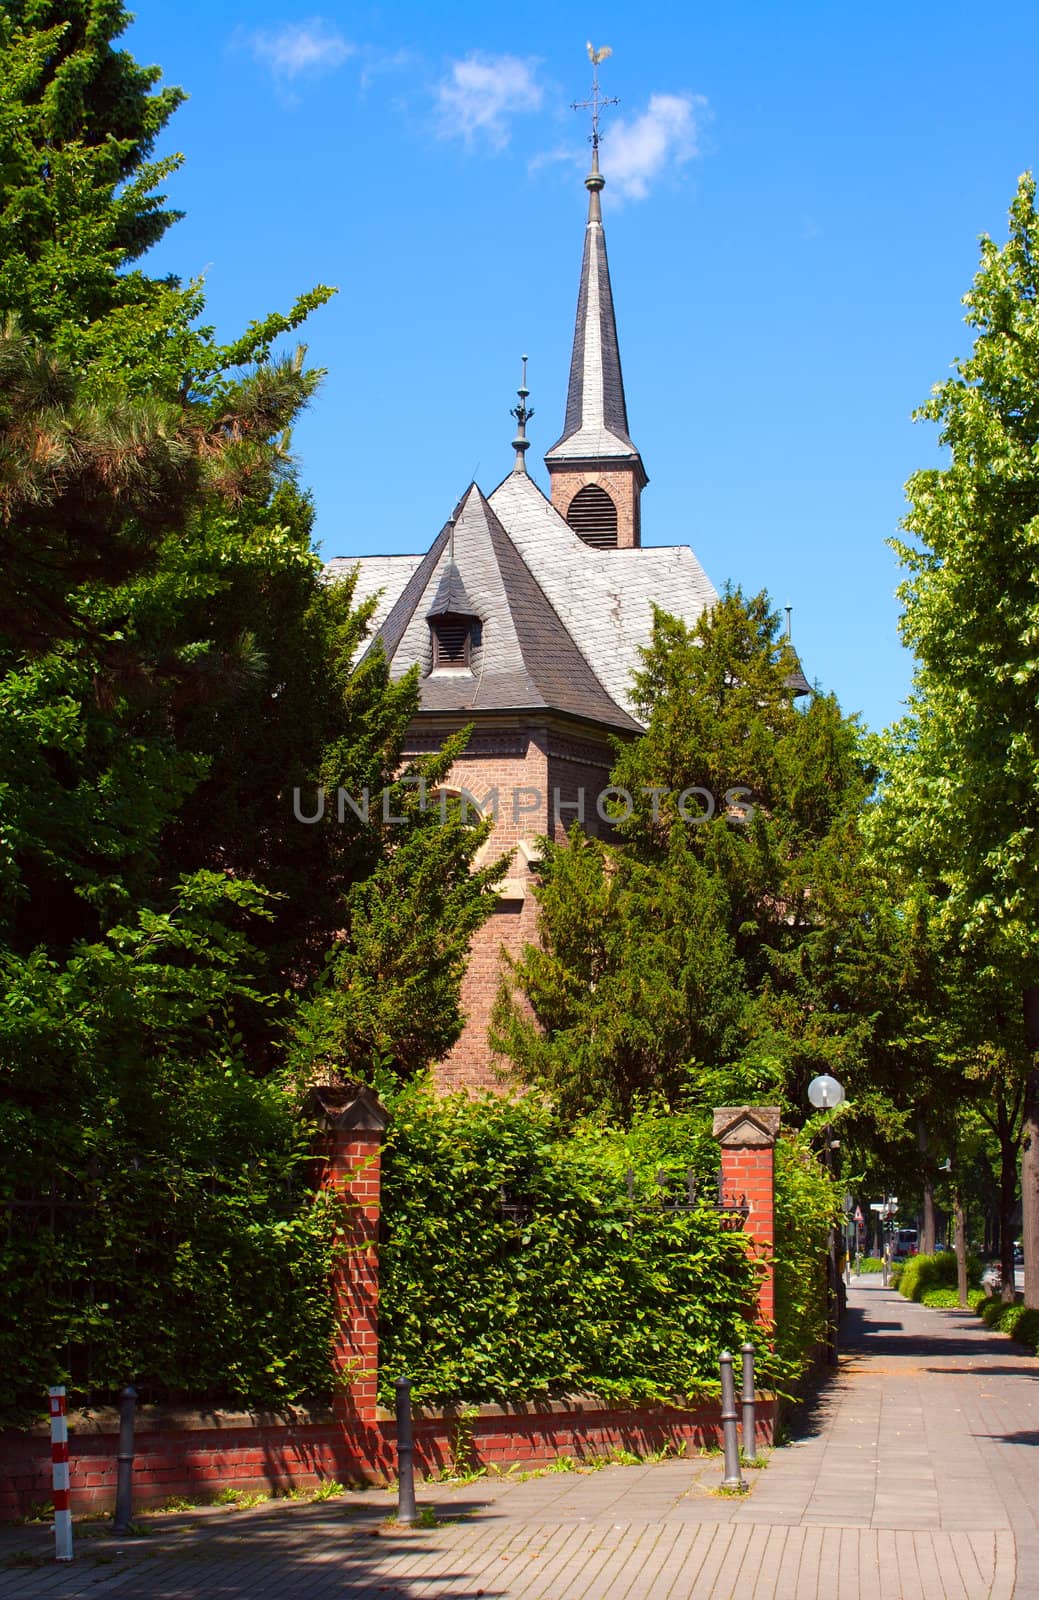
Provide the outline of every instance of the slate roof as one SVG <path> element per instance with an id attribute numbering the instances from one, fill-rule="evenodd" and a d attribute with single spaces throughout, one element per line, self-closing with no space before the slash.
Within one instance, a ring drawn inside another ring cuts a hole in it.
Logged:
<path id="1" fill-rule="evenodd" d="M 358 595 L 368 595 L 379 582 L 388 587 L 376 617 L 378 632 L 396 677 L 417 661 L 422 673 L 422 708 L 430 711 L 552 708 L 621 729 L 639 727 L 631 700 L 631 678 L 641 664 L 640 649 L 651 642 L 654 602 L 692 625 L 717 595 L 689 546 L 596 551 L 577 537 L 524 470 L 516 470 L 486 500 L 474 484 L 424 556 L 362 558 L 357 564 L 344 560 L 328 563 L 330 577 L 359 566 Z M 483 624 L 481 643 L 473 649 L 470 671 L 455 667 L 432 670 L 428 617 L 446 579 L 461 584 L 470 610 Z M 455 577 L 450 573 L 452 523 Z"/>
<path id="2" fill-rule="evenodd" d="M 639 724 L 607 691 L 546 596 L 535 575 L 478 487 L 472 485 L 424 557 L 396 577 L 405 579 L 384 614 L 378 635 L 396 678 L 417 663 L 421 674 L 421 707 L 427 711 L 555 710 L 619 730 L 637 731 Z M 429 618 L 446 585 L 449 592 L 460 588 L 466 599 L 465 611 L 482 622 L 480 642 L 472 648 L 469 667 L 432 667 Z M 368 592 L 367 561 L 360 561 L 361 580 Z"/>
<path id="3" fill-rule="evenodd" d="M 375 605 L 372 622 L 372 630 L 378 630 L 410 577 L 424 558 L 419 554 L 377 555 L 358 558 L 332 558 L 324 567 L 324 576 L 331 581 L 341 581 L 356 571 L 354 598 L 357 604 L 374 597 Z"/>
<path id="4" fill-rule="evenodd" d="M 689 545 L 599 551 L 585 544 L 570 528 L 529 476 L 514 471 L 492 494 L 489 502 L 592 670 L 614 700 L 635 715 L 631 699 L 631 678 L 642 665 L 640 651 L 652 641 L 653 603 L 693 626 L 704 609 L 714 603 L 718 595 Z"/>
<path id="5" fill-rule="evenodd" d="M 427 616 L 432 617 L 451 615 L 462 617 L 478 618 L 481 614 L 467 594 L 463 580 L 453 559 L 449 558 L 443 570 L 437 591 Z"/>
<path id="6" fill-rule="evenodd" d="M 549 465 L 589 459 L 637 461 L 641 469 L 641 456 L 630 438 L 609 269 L 597 189 L 592 190 L 585 239 L 563 435 L 544 457 Z"/>

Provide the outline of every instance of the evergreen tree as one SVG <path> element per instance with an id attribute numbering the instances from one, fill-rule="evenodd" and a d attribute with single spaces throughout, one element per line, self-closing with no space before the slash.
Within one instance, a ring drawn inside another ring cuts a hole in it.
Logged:
<path id="1" fill-rule="evenodd" d="M 799 1111 L 809 1076 L 829 1068 L 854 1076 L 866 1022 L 839 989 L 842 946 L 834 928 L 844 926 L 861 886 L 858 819 L 871 783 L 853 720 L 844 718 L 832 698 L 816 694 L 805 712 L 794 709 L 789 681 L 795 663 L 765 596 L 745 597 L 729 592 L 691 628 L 660 612 L 634 691 L 644 736 L 619 748 L 611 780 L 631 799 L 618 802 L 619 845 L 586 840 L 575 830 L 567 849 L 547 848 L 539 897 L 541 950 L 529 946 L 513 969 L 513 985 L 530 1008 L 503 992 L 496 1011 L 497 1044 L 531 1081 L 547 1084 L 568 1112 L 629 1114 L 638 1097 L 660 1092 L 671 1105 L 788 1095 Z"/>
<path id="2" fill-rule="evenodd" d="M 0 537 L 13 585 L 0 622 L 0 1122 L 2 1198 L 18 1200 L 2 1263 L 8 1405 L 33 1404 L 49 1381 L 99 1394 L 135 1374 L 156 1394 L 177 1390 L 265 1403 L 316 1393 L 327 1381 L 329 1217 L 307 1202 L 289 1064 L 301 1075 L 409 1076 L 444 1051 L 460 1029 L 458 990 L 468 937 L 491 907 L 495 867 L 470 871 L 484 832 L 419 812 L 403 830 L 381 819 L 381 790 L 418 777 L 435 787 L 457 747 L 401 773 L 402 739 L 419 701 L 415 675 L 393 684 L 377 650 L 356 665 L 373 608 L 354 606 L 351 584 L 326 585 L 310 538 L 311 505 L 294 478 L 286 430 L 321 378 L 296 354 L 277 359 L 271 345 L 329 295 L 321 288 L 222 347 L 201 322 L 201 288 L 146 276 L 137 261 L 174 218 L 154 191 L 175 163 L 148 163 L 154 140 L 180 97 L 114 45 L 129 19 L 114 0 L 23 1 L 0 14 L 0 309 L 17 318 L 0 344 Z M 292 796 L 321 787 L 333 798 L 323 825 L 299 822 Z M 374 796 L 371 823 L 336 816 L 337 789 Z M 47 1221 L 64 1232 L 57 1267 Z"/>

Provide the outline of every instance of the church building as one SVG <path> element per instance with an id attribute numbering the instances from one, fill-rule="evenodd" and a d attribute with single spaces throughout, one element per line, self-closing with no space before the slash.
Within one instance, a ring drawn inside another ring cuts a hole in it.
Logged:
<path id="1" fill-rule="evenodd" d="M 631 702 L 632 677 L 651 638 L 654 603 L 692 625 L 717 595 L 688 545 L 642 547 L 641 497 L 648 481 L 642 457 L 630 434 L 601 206 L 597 132 L 586 186 L 589 196 L 571 367 L 562 434 L 545 456 L 552 491 L 548 500 L 526 471 L 526 380 L 519 392 L 514 467 L 488 497 L 472 482 L 427 550 L 420 554 L 332 560 L 329 576 L 358 570 L 357 598 L 377 597 L 374 630 L 396 677 L 419 665 L 422 704 L 408 735 L 406 758 L 439 749 L 446 735 L 471 724 L 472 739 L 447 782 L 495 811 L 494 831 L 484 851 L 488 859 L 512 852 L 495 912 L 474 940 L 462 996 L 467 1019 L 465 1032 L 436 1073 L 443 1089 L 494 1087 L 499 1083 L 487 1038 L 488 1022 L 500 980 L 502 950 L 515 951 L 536 938 L 536 905 L 531 892 L 539 836 L 562 837 L 576 818 L 592 833 L 604 829 L 596 805 L 613 763 L 611 736 L 638 738 L 641 728 Z"/>

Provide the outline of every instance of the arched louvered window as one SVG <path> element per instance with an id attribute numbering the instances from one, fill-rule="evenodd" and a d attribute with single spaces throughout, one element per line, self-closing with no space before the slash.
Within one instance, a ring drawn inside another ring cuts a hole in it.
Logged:
<path id="1" fill-rule="evenodd" d="M 567 510 L 566 521 L 573 531 L 588 545 L 599 549 L 616 548 L 618 532 L 617 508 L 610 496 L 599 485 L 589 484 L 578 491 Z"/>
<path id="2" fill-rule="evenodd" d="M 471 617 L 446 613 L 431 620 L 432 648 L 432 668 L 466 668 L 470 666 L 471 648 L 480 643 L 480 623 Z"/>

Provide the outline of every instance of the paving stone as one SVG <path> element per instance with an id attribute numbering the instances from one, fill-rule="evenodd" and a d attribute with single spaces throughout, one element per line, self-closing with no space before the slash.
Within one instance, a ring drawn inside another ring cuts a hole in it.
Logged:
<path id="1" fill-rule="evenodd" d="M 49 1533 L 41 1528 L 0 1530 L 0 1600 L 335 1600 L 552 1600 L 794 1600 L 1032 1600 L 1039 1595 L 1039 1363 L 968 1317 L 912 1306 L 872 1282 L 852 1289 L 845 1347 L 838 1370 L 797 1421 L 791 1444 L 772 1453 L 765 1471 L 749 1472 L 747 1497 L 719 1497 L 720 1461 L 704 1458 L 529 1480 L 490 1479 L 462 1486 L 425 1485 L 419 1498 L 446 1519 L 430 1529 L 403 1530 L 385 1521 L 393 1499 L 373 1491 L 315 1507 L 269 1505 L 250 1512 L 149 1519 L 152 1537 L 139 1542 L 87 1537 L 78 1529 L 77 1560 L 69 1567 L 10 1564 L 50 1554 Z"/>

